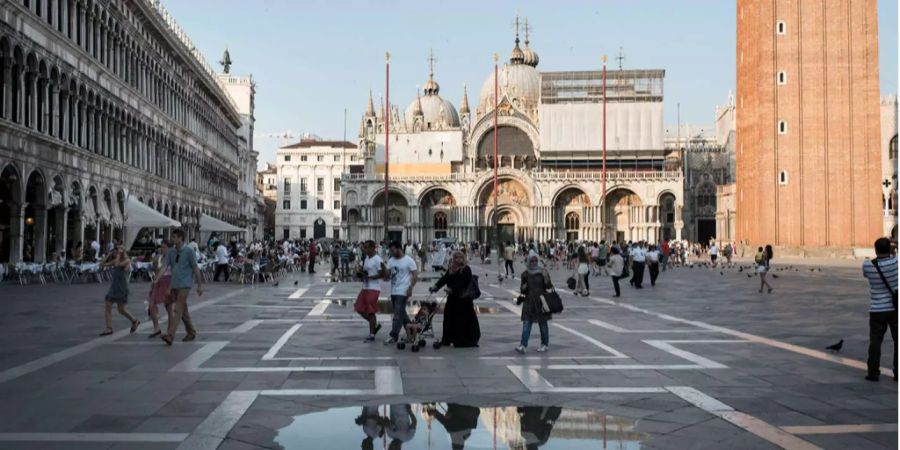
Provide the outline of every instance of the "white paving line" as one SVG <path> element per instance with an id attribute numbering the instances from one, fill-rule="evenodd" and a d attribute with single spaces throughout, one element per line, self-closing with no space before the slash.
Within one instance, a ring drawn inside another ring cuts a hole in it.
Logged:
<path id="1" fill-rule="evenodd" d="M 208 331 L 204 330 L 202 334 L 241 334 L 249 332 L 257 326 L 264 322 L 275 323 L 297 323 L 297 319 L 251 319 L 229 330 L 214 330 Z"/>
<path id="2" fill-rule="evenodd" d="M 325 312 L 327 308 L 331 305 L 331 301 L 324 300 L 318 302 L 314 308 L 307 314 L 307 317 L 312 316 L 322 316 Z"/>
<path id="3" fill-rule="evenodd" d="M 271 360 L 275 359 L 276 355 L 292 336 L 298 331 L 302 324 L 299 323 L 294 325 L 283 334 L 273 345 L 261 359 L 264 360 Z"/>
<path id="4" fill-rule="evenodd" d="M 663 313 L 659 313 L 635 306 L 597 297 L 588 297 L 592 300 L 601 303 L 619 306 L 634 311 L 661 318 L 667 320 L 692 325 L 697 327 L 730 335 L 758 343 L 822 360 L 836 363 L 863 370 L 867 369 L 866 362 L 843 357 L 772 339 L 698 321 L 680 318 Z M 881 367 L 880 372 L 885 375 L 890 376 L 894 375 L 892 369 Z"/>
<path id="5" fill-rule="evenodd" d="M 131 334 L 129 329 L 124 329 L 109 336 L 97 337 L 83 343 L 15 367 L 0 371 L 0 384 L 44 368 L 112 342 Z M 245 289 L 241 289 L 216 298 L 201 302 L 191 307 L 191 312 L 196 311 L 243 293 Z M 146 322 L 139 327 L 138 331 L 145 331 L 152 328 L 152 323 Z M 167 323 L 168 318 L 161 318 L 161 323 Z"/>
<path id="6" fill-rule="evenodd" d="M 815 450 L 821 448 L 813 444 L 748 414 L 740 412 L 721 402 L 691 387 L 680 386 L 666 387 L 666 389 L 684 400 L 753 434 L 786 450 Z"/>
<path id="7" fill-rule="evenodd" d="M 836 425 L 797 426 L 782 426 L 781 429 L 789 433 L 802 435 L 819 434 L 845 434 L 870 433 L 891 432 L 896 433 L 898 430 L 898 424 L 894 423 L 882 423 L 878 424 L 858 424 Z"/>
<path id="8" fill-rule="evenodd" d="M 309 289 L 304 287 L 305 288 L 299 288 L 288 297 L 290 299 L 298 299 Z"/>
<path id="9" fill-rule="evenodd" d="M 0 442 L 144 442 L 153 443 L 182 442 L 188 437 L 188 433 L 68 433 L 34 432 L 18 433 L 12 432 L 10 433 L 0 433 Z"/>
<path id="10" fill-rule="evenodd" d="M 336 286 L 334 286 L 330 288 L 325 294 L 326 297 L 330 297 L 332 295 L 336 288 Z"/>
<path id="11" fill-rule="evenodd" d="M 225 305 L 217 305 L 220 307 L 247 308 L 272 309 L 304 310 L 313 309 L 309 306 L 275 305 L 268 305 L 248 304 L 244 305 L 238 304 L 229 304 Z"/>
<path id="12" fill-rule="evenodd" d="M 619 333 L 659 333 L 663 334 L 668 333 L 718 333 L 718 330 L 698 329 L 665 330 L 631 330 L 625 329 L 610 323 L 595 319 L 590 319 L 587 321 L 593 325 Z"/>
<path id="13" fill-rule="evenodd" d="M 622 353 L 608 345 L 601 342 L 593 338 L 571 328 L 555 323 L 554 322 L 553 326 L 566 331 L 579 337 L 580 337 L 593 345 L 598 347 L 619 358 L 630 358 L 623 353 Z"/>
<path id="14" fill-rule="evenodd" d="M 247 390 L 245 391 L 232 391 L 220 404 L 176 449 L 181 450 L 205 450 L 219 448 L 229 432 L 246 412 L 259 395 L 259 391 Z"/>

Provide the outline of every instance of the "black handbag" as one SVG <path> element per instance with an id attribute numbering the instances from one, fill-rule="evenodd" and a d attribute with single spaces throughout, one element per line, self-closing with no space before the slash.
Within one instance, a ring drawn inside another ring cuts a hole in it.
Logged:
<path id="1" fill-rule="evenodd" d="M 577 283 L 575 278 L 574 275 L 568 278 L 566 282 L 567 286 L 570 290 L 574 290 L 576 287 Z"/>
<path id="2" fill-rule="evenodd" d="M 471 278 L 470 282 L 464 294 L 463 293 L 463 298 L 467 299 L 472 300 L 478 299 L 481 295 L 481 293 L 478 282 L 478 276 L 473 274 Z"/>
<path id="3" fill-rule="evenodd" d="M 541 297 L 542 303 L 542 308 L 543 312 L 548 313 L 555 314 L 563 312 L 563 306 L 561 298 L 558 293 L 554 290 L 548 290 L 543 293 Z"/>

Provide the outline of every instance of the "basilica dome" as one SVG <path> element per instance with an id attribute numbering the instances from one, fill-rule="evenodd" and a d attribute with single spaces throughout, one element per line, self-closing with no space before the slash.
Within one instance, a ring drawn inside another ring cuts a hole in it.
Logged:
<path id="1" fill-rule="evenodd" d="M 498 69 L 497 84 L 499 89 L 498 101 L 502 101 L 503 97 L 507 97 L 513 106 L 526 111 L 536 106 L 540 97 L 540 75 L 536 68 L 527 62 L 537 65 L 537 55 L 532 50 L 526 49 L 531 53 L 527 53 L 520 48 L 518 38 L 516 38 L 516 44 L 511 54 L 509 63 Z M 481 113 L 485 114 L 493 110 L 494 100 L 494 74 L 492 71 L 485 80 L 482 86 L 479 105 Z"/>
<path id="2" fill-rule="evenodd" d="M 421 115 L 422 119 L 421 129 L 425 130 L 430 129 L 438 129 L 458 127 L 460 123 L 459 116 L 456 109 L 451 102 L 442 98 L 439 94 L 440 87 L 433 77 L 431 73 L 424 86 L 424 96 L 417 95 L 416 99 L 406 108 L 404 115 L 407 126 L 412 130 L 415 126 L 416 117 Z"/>

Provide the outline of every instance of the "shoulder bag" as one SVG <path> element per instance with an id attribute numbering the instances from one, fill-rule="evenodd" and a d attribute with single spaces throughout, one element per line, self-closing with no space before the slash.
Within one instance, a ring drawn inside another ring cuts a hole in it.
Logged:
<path id="1" fill-rule="evenodd" d="M 892 295 L 892 304 L 896 312 L 898 308 L 898 294 L 891 286 L 888 282 L 886 278 L 880 268 L 877 262 L 877 258 L 871 261 L 879 275 L 884 284 Z"/>

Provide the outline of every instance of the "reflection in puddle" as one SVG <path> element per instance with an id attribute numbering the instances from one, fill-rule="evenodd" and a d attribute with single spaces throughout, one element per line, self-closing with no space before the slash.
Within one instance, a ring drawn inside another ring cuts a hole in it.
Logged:
<path id="1" fill-rule="evenodd" d="M 381 449 L 385 450 L 494 449 L 527 450 L 638 449 L 643 436 L 635 430 L 635 420 L 605 415 L 598 411 L 571 408 L 530 406 L 482 408 L 452 403 L 442 404 L 397 404 L 333 409 L 294 417 L 291 424 L 277 431 L 275 442 L 285 449 Z"/>
<path id="2" fill-rule="evenodd" d="M 475 308 L 477 314 L 493 314 L 506 313 L 507 311 L 501 308 L 478 305 L 476 303 Z M 390 301 L 384 300 L 378 300 L 378 314 L 393 314 L 393 306 Z M 333 305 L 340 307 L 353 307 L 354 300 L 338 299 L 330 299 L 329 302 Z M 419 302 L 415 302 L 412 304 L 407 304 L 407 312 L 410 316 L 414 316 L 418 312 L 419 306 Z M 443 303 L 440 302 L 437 310 L 439 314 L 443 314 Z"/>

